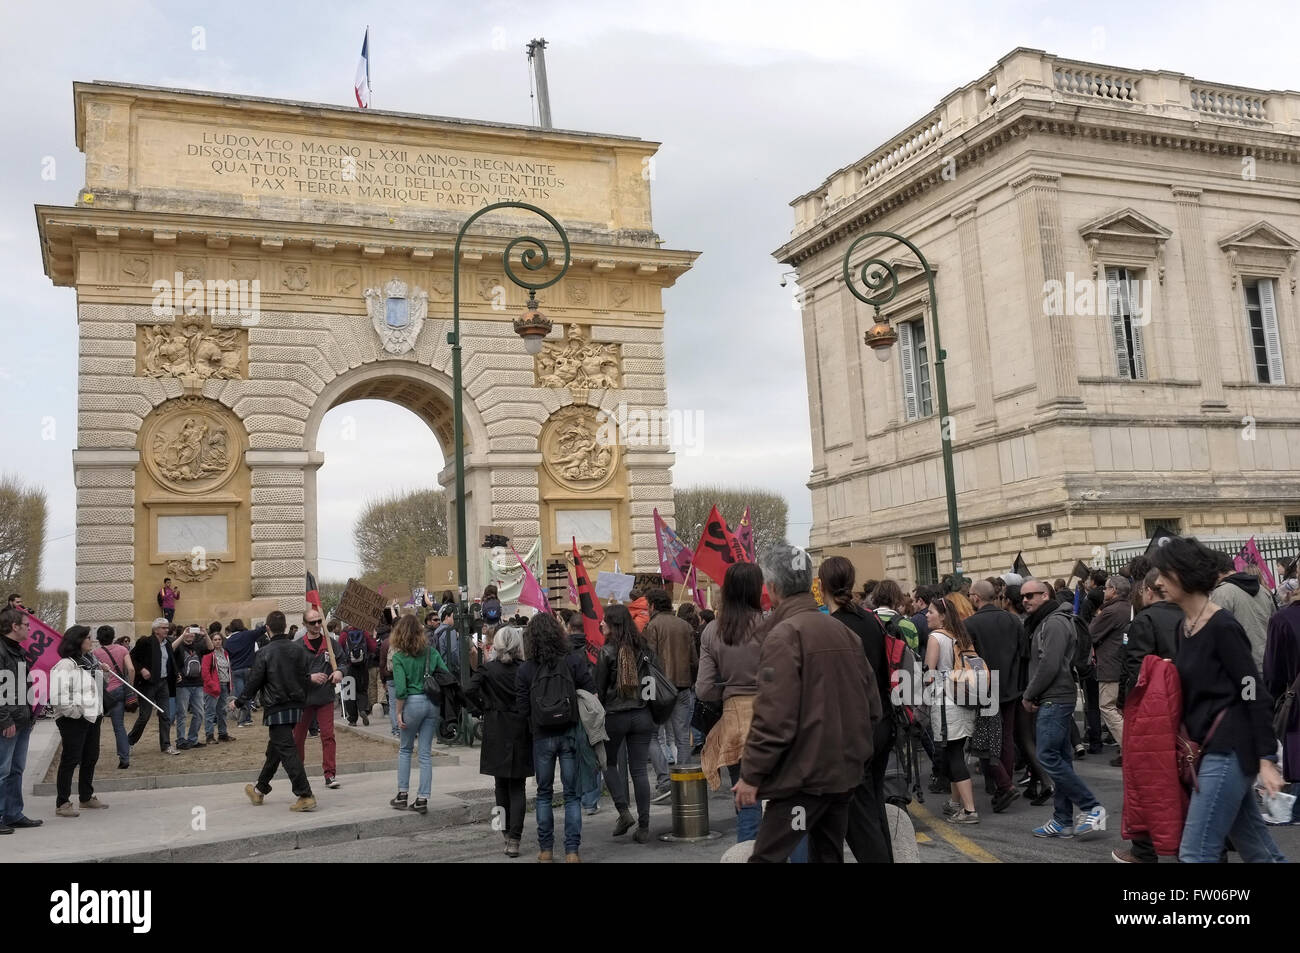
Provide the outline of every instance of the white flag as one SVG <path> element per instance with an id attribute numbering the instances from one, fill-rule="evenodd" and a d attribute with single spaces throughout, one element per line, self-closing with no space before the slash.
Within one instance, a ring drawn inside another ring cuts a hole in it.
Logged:
<path id="1" fill-rule="evenodd" d="M 371 101 L 368 43 L 368 26 L 363 41 L 361 56 L 357 68 L 354 86 L 357 103 L 360 108 L 369 108 Z"/>

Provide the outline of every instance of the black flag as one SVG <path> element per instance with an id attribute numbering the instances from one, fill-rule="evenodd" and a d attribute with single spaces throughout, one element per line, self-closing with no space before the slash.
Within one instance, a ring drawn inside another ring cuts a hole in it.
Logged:
<path id="1" fill-rule="evenodd" d="M 1087 578 L 1089 574 L 1089 567 L 1081 560 L 1077 560 L 1072 570 L 1072 578 L 1076 578 L 1081 580 Z"/>
<path id="2" fill-rule="evenodd" d="M 1162 527 L 1157 527 L 1151 539 L 1146 551 L 1145 555 L 1149 557 L 1155 550 L 1164 545 L 1168 539 L 1176 538 L 1177 534 L 1173 533 Z"/>
<path id="3" fill-rule="evenodd" d="M 1030 578 L 1032 574 L 1022 557 L 1022 553 L 1018 552 L 1013 563 L 1011 572 L 1021 575 L 1024 578 Z"/>

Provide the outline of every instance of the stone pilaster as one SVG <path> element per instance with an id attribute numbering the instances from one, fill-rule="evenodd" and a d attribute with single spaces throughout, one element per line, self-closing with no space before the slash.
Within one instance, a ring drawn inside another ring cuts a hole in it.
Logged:
<path id="1" fill-rule="evenodd" d="M 76 576 L 75 599 L 77 620 L 93 626 L 108 624 L 126 634 L 134 633 L 134 617 L 135 469 L 140 457 L 137 450 L 79 450 L 73 452 L 74 478 L 76 489 Z"/>
<path id="2" fill-rule="evenodd" d="M 812 479 L 824 476 L 826 471 L 823 405 L 820 366 L 820 350 L 817 332 L 815 293 L 807 289 L 803 294 L 802 320 L 804 332 L 806 375 L 809 403 L 811 438 L 813 464 Z"/>
<path id="3" fill-rule="evenodd" d="M 968 339 L 968 351 L 974 386 L 976 429 L 996 426 L 993 392 L 994 373 L 990 361 L 990 352 L 978 228 L 976 220 L 976 205 L 972 203 L 955 212 L 952 217 L 956 227 L 959 244 Z"/>
<path id="4" fill-rule="evenodd" d="M 1044 288 L 1047 280 L 1063 281 L 1065 277 L 1063 256 L 1058 174 L 1040 170 L 1032 170 L 1009 183 L 1015 194 L 1018 213 L 1027 306 L 1027 325 L 1031 338 L 1039 407 L 1081 407 L 1083 403 L 1075 365 L 1072 319 L 1065 314 L 1049 315 L 1044 313 Z"/>
<path id="5" fill-rule="evenodd" d="M 849 416 L 852 424 L 853 454 L 854 461 L 867 461 L 866 410 L 864 399 L 864 347 L 858 315 L 857 301 L 842 279 L 837 279 L 843 336 L 843 352 L 846 363 L 846 376 L 849 392 Z M 862 413 L 857 412 L 857 408 L 862 408 Z"/>
<path id="6" fill-rule="evenodd" d="M 251 449 L 245 452 L 245 462 L 251 470 L 251 527 L 252 549 L 251 572 L 251 599 L 275 598 L 286 615 L 299 616 L 303 610 L 305 573 L 310 563 L 319 581 L 318 548 L 315 519 L 305 520 L 309 496 L 313 518 L 315 513 L 316 472 L 325 457 L 319 452 L 260 450 Z"/>
<path id="7" fill-rule="evenodd" d="M 1209 266 L 1205 253 L 1205 244 L 1200 204 L 1201 189 L 1174 186 L 1172 190 L 1177 210 L 1179 243 L 1184 272 L 1186 296 L 1197 368 L 1202 390 L 1202 410 L 1225 410 L 1227 406 L 1224 390 L 1219 350 L 1212 312 L 1211 295 L 1208 282 Z"/>

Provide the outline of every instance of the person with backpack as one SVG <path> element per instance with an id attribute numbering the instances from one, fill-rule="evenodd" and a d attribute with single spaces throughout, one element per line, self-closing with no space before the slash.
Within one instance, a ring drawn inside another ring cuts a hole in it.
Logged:
<path id="1" fill-rule="evenodd" d="M 482 712 L 483 737 L 480 755 L 480 774 L 491 776 L 495 784 L 495 802 L 502 815 L 506 857 L 518 858 L 526 810 L 526 779 L 534 774 L 530 720 L 516 711 L 517 679 L 523 656 L 523 629 L 504 625 L 494 635 L 493 658 L 475 671 L 466 698 Z"/>
<path id="2" fill-rule="evenodd" d="M 605 726 L 609 737 L 606 743 L 606 760 L 611 770 L 606 779 L 618 814 L 613 836 L 620 836 L 636 826 L 633 838 L 638 843 L 648 842 L 651 797 L 646 764 L 658 730 L 642 689 L 642 678 L 647 668 L 645 660 L 658 667 L 660 659 L 640 634 L 627 606 L 611 605 L 605 609 L 601 630 L 606 640 L 597 658 L 594 689 L 606 712 Z M 636 818 L 631 814 L 627 775 L 620 767 L 620 751 L 626 743 L 626 767 L 630 773 L 637 809 Z"/>
<path id="3" fill-rule="evenodd" d="M 129 768 L 131 747 L 125 722 L 127 696 L 134 697 L 128 687 L 134 680 L 135 672 L 128 650 L 123 646 L 114 643 L 115 631 L 111 625 L 101 625 L 96 632 L 97 645 L 93 650 L 104 671 L 104 694 L 105 714 L 109 717 L 113 727 L 120 770 Z"/>
<path id="4" fill-rule="evenodd" d="M 199 732 L 205 719 L 203 659 L 211 650 L 201 629 L 197 626 L 188 626 L 171 646 L 178 677 L 176 699 L 177 748 L 181 750 L 205 746 L 205 742 L 199 741 Z M 186 728 L 186 712 L 189 712 L 188 732 Z"/>
<path id="5" fill-rule="evenodd" d="M 761 599 L 763 584 L 762 570 L 754 563 L 733 563 L 725 572 L 721 592 L 722 605 L 718 616 L 705 626 L 701 639 L 701 652 L 695 692 L 700 702 L 722 702 L 722 715 L 707 734 L 701 756 L 701 769 L 713 791 L 720 787 L 720 768 L 726 765 L 732 786 L 739 780 L 741 759 L 753 714 L 753 704 L 758 690 L 757 675 L 761 642 L 758 632 L 762 617 Z M 762 815 L 759 805 L 737 808 L 736 843 L 755 839 Z"/>
<path id="6" fill-rule="evenodd" d="M 1216 555 L 1194 538 L 1172 537 L 1151 554 L 1152 566 L 1159 571 L 1158 585 L 1183 613 L 1174 660 L 1181 686 L 1183 723 L 1187 738 L 1200 747 L 1200 765 L 1194 765 L 1195 788 L 1191 794 L 1178 854 L 1181 863 L 1219 863 L 1228 838 L 1247 863 L 1286 861 L 1263 821 L 1255 794 L 1256 786 L 1271 796 L 1279 793 L 1284 782 L 1276 764 L 1278 742 L 1272 727 L 1272 700 L 1253 658 L 1251 642 L 1244 627 L 1230 612 L 1215 603 L 1211 595 L 1219 581 Z"/>
<path id="7" fill-rule="evenodd" d="M 344 677 L 352 679 L 353 691 L 344 693 L 343 706 L 348 725 L 355 727 L 359 716 L 363 725 L 368 726 L 371 707 L 369 691 L 369 671 L 378 651 L 378 646 L 372 634 L 350 626 L 344 633 L 342 643 Z"/>
<path id="8" fill-rule="evenodd" d="M 977 708 L 967 703 L 970 699 L 958 696 L 953 677 L 959 658 L 974 654 L 974 648 L 957 607 L 948 596 L 939 596 L 931 601 L 927 614 L 929 632 L 925 662 L 932 731 L 936 744 L 944 744 L 945 767 L 950 789 L 950 799 L 943 812 L 953 824 L 979 824 L 973 798 L 973 787 L 965 756 L 965 743 L 974 731 Z"/>
<path id="9" fill-rule="evenodd" d="M 539 844 L 538 862 L 548 863 L 553 861 L 554 821 L 552 802 L 556 765 L 558 759 L 564 798 L 564 830 L 565 862 L 580 863 L 582 820 L 579 786 L 577 726 L 579 721 L 577 690 L 596 691 L 585 654 L 573 651 L 561 625 L 551 613 L 537 613 L 529 622 L 525 632 L 525 659 L 516 676 L 516 713 L 530 721 L 533 739 L 532 751 L 536 783 L 535 809 Z"/>
<path id="10" fill-rule="evenodd" d="M 232 619 L 228 627 L 224 647 L 230 658 L 231 668 L 232 696 L 240 694 L 250 673 L 257 648 L 257 630 L 246 629 L 243 619 Z M 252 715 L 250 710 L 246 708 L 238 711 L 236 718 L 236 727 L 249 727 L 252 723 Z"/>
<path id="11" fill-rule="evenodd" d="M 481 603 L 481 615 L 484 626 L 496 627 L 501 623 L 503 610 L 499 597 L 497 586 L 490 584 L 485 587 Z"/>
<path id="12" fill-rule="evenodd" d="M 895 723 L 892 710 L 885 710 L 886 715 L 874 724 L 872 757 L 864 766 L 864 774 L 850 801 L 846 841 L 858 863 L 893 863 L 892 845 L 885 805 L 884 776 L 895 735 Z M 886 631 L 876 614 L 861 607 L 854 597 L 855 567 L 846 557 L 831 556 L 822 561 L 819 572 L 823 595 L 831 609 L 830 617 L 843 623 L 859 637 L 868 663 L 875 678 L 883 710 L 887 708 L 891 695 L 890 668 L 886 651 Z M 893 602 L 901 599 L 901 590 L 891 579 L 877 582 L 872 593 L 878 605 L 883 598 Z M 890 617 L 897 633 L 898 620 Z"/>
<path id="13" fill-rule="evenodd" d="M 1027 684 L 1022 699 L 1025 710 L 1036 715 L 1037 756 L 1054 785 L 1054 817 L 1032 832 L 1037 837 L 1068 838 L 1106 829 L 1106 811 L 1074 769 L 1070 740 L 1070 732 L 1076 700 L 1075 678 L 1079 668 L 1076 652 L 1081 642 L 1087 646 L 1086 628 L 1081 632 L 1071 608 L 1055 599 L 1051 587 L 1043 580 L 1030 577 L 1021 585 L 1021 596 L 1027 612 L 1026 627 L 1031 636 L 1030 664 Z M 1083 812 L 1076 825 L 1073 813 L 1074 804 Z"/>
<path id="14" fill-rule="evenodd" d="M 420 770 L 416 800 L 409 803 L 409 809 L 425 815 L 432 786 L 432 747 L 439 719 L 438 706 L 424 693 L 425 676 L 440 670 L 447 671 L 447 665 L 435 648 L 431 646 L 418 619 L 413 615 L 404 615 L 397 619 L 390 636 L 390 656 L 394 674 L 394 698 L 400 734 L 397 776 L 398 792 L 389 804 L 400 811 L 408 809 L 411 762 L 413 751 L 418 751 Z"/>

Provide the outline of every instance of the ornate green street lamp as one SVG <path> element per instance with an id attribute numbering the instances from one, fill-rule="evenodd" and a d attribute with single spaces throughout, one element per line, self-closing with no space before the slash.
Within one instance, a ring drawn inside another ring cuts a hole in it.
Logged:
<path id="1" fill-rule="evenodd" d="M 892 347 L 898 341 L 898 335 L 880 314 L 880 306 L 892 300 L 899 292 L 899 279 L 892 265 L 881 257 L 870 257 L 858 267 L 856 285 L 851 260 L 858 246 L 873 239 L 889 239 L 905 246 L 917 257 L 928 285 L 932 339 L 936 356 L 935 369 L 950 541 L 954 574 L 960 582 L 962 567 L 952 448 L 952 431 L 948 408 L 944 367 L 946 355 L 940 343 L 937 303 L 933 271 L 926 258 L 911 241 L 894 232 L 878 231 L 862 235 L 849 246 L 843 261 L 844 279 L 851 293 L 859 300 L 874 307 L 876 324 L 864 334 L 864 343 L 871 348 L 881 362 L 887 361 Z"/>
<path id="2" fill-rule="evenodd" d="M 471 636 L 471 621 L 469 611 L 467 526 L 465 495 L 465 462 L 463 429 L 462 366 L 460 335 L 460 273 L 462 239 L 472 224 L 486 214 L 506 208 L 521 209 L 543 217 L 557 233 L 563 246 L 564 256 L 558 273 L 546 280 L 531 281 L 517 274 L 511 260 L 517 246 L 523 246 L 519 253 L 519 264 L 528 272 L 540 272 L 551 264 L 551 254 L 546 243 L 533 236 L 519 236 L 507 244 L 502 254 L 502 266 L 511 283 L 529 291 L 527 310 L 514 323 L 514 330 L 522 337 L 527 354 L 539 354 L 545 337 L 551 330 L 552 324 L 538 309 L 536 292 L 555 284 L 563 278 L 571 264 L 571 250 L 567 233 L 557 220 L 547 212 L 530 204 L 515 202 L 499 202 L 480 209 L 467 219 L 457 234 L 453 254 L 453 327 L 446 340 L 452 346 L 456 513 L 457 517 L 457 563 L 459 596 L 455 619 L 460 638 L 461 685 L 468 688 L 470 675 L 469 652 Z M 461 737 L 467 745 L 471 739 L 466 733 Z M 462 728 L 467 726 L 467 715 L 462 721 Z"/>

